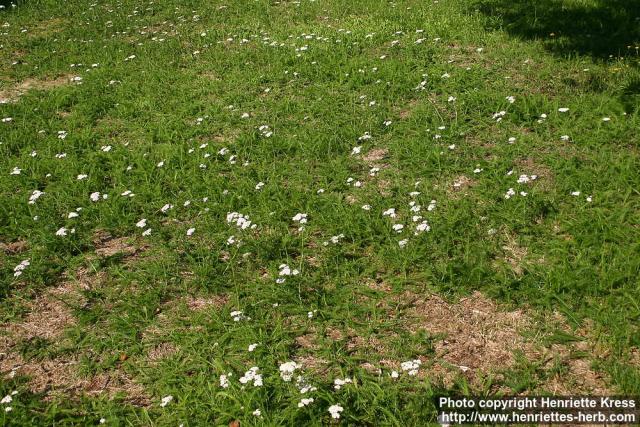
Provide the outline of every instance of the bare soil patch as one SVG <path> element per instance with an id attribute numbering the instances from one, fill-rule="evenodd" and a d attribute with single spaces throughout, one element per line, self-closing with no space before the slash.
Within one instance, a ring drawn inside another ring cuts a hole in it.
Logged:
<path id="1" fill-rule="evenodd" d="M 96 254 L 101 257 L 109 257 L 118 254 L 123 254 L 124 256 L 131 257 L 146 249 L 146 246 L 134 246 L 134 239 L 130 237 L 113 237 L 110 233 L 100 230 L 95 233 L 93 242 L 96 249 L 95 250 Z"/>
<path id="2" fill-rule="evenodd" d="M 49 90 L 66 85 L 71 84 L 72 75 L 64 75 L 51 79 L 40 79 L 32 78 L 26 79 L 19 83 L 0 89 L 0 104 L 5 103 L 13 103 L 18 102 L 19 98 L 29 91 L 32 90 Z"/>
<path id="3" fill-rule="evenodd" d="M 562 375 L 555 375 L 539 386 L 540 390 L 577 393 L 606 393 L 610 391 L 603 376 L 591 368 L 591 360 L 580 355 L 580 349 L 574 344 L 556 344 L 546 347 L 542 344 L 542 333 L 527 339 L 521 334 L 526 331 L 538 331 L 539 327 L 529 313 L 522 310 L 506 311 L 493 301 L 477 292 L 455 303 L 450 303 L 436 295 L 421 296 L 408 293 L 403 295 L 402 300 L 410 302 L 411 307 L 408 311 L 410 330 L 415 331 L 424 330 L 437 339 L 434 344 L 436 355 L 435 360 L 429 370 L 446 384 L 451 384 L 456 375 L 464 375 L 473 385 L 480 386 L 478 382 L 485 375 L 495 375 L 500 378 L 505 369 L 514 368 L 517 362 L 516 354 L 520 353 L 533 362 L 541 362 L 543 367 L 548 367 L 551 362 L 559 362 L 567 367 Z"/>

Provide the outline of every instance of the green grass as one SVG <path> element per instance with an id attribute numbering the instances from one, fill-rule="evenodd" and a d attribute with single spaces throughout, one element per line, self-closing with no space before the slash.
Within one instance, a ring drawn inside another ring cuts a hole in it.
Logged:
<path id="1" fill-rule="evenodd" d="M 640 184 L 637 9 L 593 0 L 549 1 L 544 9 L 527 1 L 272 1 L 69 2 L 24 1 L 0 11 L 0 95 L 16 100 L 0 105 L 0 127 L 0 234 L 2 243 L 26 242 L 26 249 L 0 251 L 0 313 L 4 351 L 35 365 L 73 360 L 73 374 L 86 383 L 72 388 L 66 375 L 37 390 L 26 373 L 1 381 L 2 396 L 16 389 L 11 412 L 0 412 L 6 425 L 96 424 L 103 417 L 108 425 L 225 425 L 236 419 L 243 425 L 311 425 L 332 423 L 327 407 L 337 403 L 344 408 L 340 421 L 355 425 L 422 425 L 436 420 L 432 398 L 439 394 L 548 393 L 548 379 L 565 371 L 522 355 L 497 374 L 475 371 L 476 381 L 459 374 L 451 384 L 429 375 L 441 337 L 415 331 L 407 292 L 424 297 L 436 292 L 453 302 L 478 290 L 512 310 L 524 308 L 537 323 L 527 339 L 543 347 L 588 342 L 600 352 L 572 353 L 572 358 L 586 358 L 614 393 L 640 394 L 640 371 L 633 355 L 640 345 Z M 64 283 L 87 284 L 55 300 L 72 318 L 52 336 L 15 335 L 14 325 L 28 325 L 38 308 L 54 319 L 37 301 Z M 279 365 L 298 358 L 323 362 L 297 371 L 317 390 L 302 395 L 294 382 L 282 381 Z M 129 238 L 124 245 L 138 253 L 96 254 L 98 232 Z M 421 358 L 421 375 L 390 378 L 390 365 Z M 263 387 L 242 386 L 238 378 L 255 365 L 263 376 Z M 243 230 L 225 220 L 229 211 L 246 214 L 256 227 Z M 112 390 L 98 392 L 85 384 L 100 375 L 114 377 Z M 196 311 L 188 307 L 189 297 L 218 301 Z M 118 379 L 124 378 L 144 392 L 137 402 Z M 163 345 L 173 349 L 164 357 L 150 361 L 149 351 Z M 277 283 L 281 263 L 300 272 Z M 386 151 L 375 162 L 363 159 L 373 148 Z M 293 219 L 298 212 L 309 215 L 303 231 Z M 426 219 L 431 229 L 414 236 L 415 226 Z M 384 344 L 353 346 L 354 336 Z M 334 390 L 335 378 L 352 378 L 354 382 Z M 15 278 L 13 268 L 25 259 L 31 263 Z M 231 372 L 229 388 L 220 387 L 220 375 Z M 297 338 L 309 334 L 315 345 L 302 346 Z M 301 397 L 314 397 L 312 405 L 298 409 Z M 516 183 L 522 174 L 539 176 L 529 183 Z M 249 318 L 234 322 L 232 311 L 240 310 Z M 34 190 L 45 192 L 32 204 L 27 203 Z M 561 313 L 563 327 L 554 324 L 552 313 Z M 388 208 L 396 208 L 397 219 L 382 215 Z M 35 82 L 30 90 L 17 90 L 24 81 Z M 423 208 L 418 214 L 409 210 L 411 201 Z M 367 363 L 383 370 L 380 375 L 364 367 Z M 160 408 L 161 398 L 170 395 L 174 400 Z M 399 234 L 391 228 L 394 223 L 405 225 Z M 374 280 L 388 290 L 366 286 Z M 583 29 L 597 28 L 589 39 Z M 61 77 L 62 84 L 43 84 Z"/>

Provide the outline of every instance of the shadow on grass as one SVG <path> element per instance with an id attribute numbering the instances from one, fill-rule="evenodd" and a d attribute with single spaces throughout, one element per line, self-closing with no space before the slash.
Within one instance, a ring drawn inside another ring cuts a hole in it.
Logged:
<path id="1" fill-rule="evenodd" d="M 563 56 L 572 55 L 586 55 L 599 59 L 623 56 L 636 56 L 640 54 L 635 47 L 640 45 L 640 0 L 479 0 L 475 3 L 478 10 L 491 18 L 492 25 L 498 26 L 511 35 L 526 40 L 542 40 L 550 51 Z"/>
<path id="2" fill-rule="evenodd" d="M 511 36 L 524 40 L 539 40 L 552 54 L 564 57 L 588 56 L 597 61 L 607 60 L 613 58 L 626 57 L 630 66 L 640 69 L 640 0 L 475 0 L 474 7 L 488 17 L 489 28 L 505 30 Z M 640 106 L 640 77 L 625 82 L 620 94 L 620 98 L 626 111 L 637 110 Z"/>

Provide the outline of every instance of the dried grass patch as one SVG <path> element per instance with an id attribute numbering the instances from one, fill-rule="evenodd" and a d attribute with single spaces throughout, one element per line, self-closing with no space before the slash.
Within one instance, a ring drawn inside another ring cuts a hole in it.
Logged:
<path id="1" fill-rule="evenodd" d="M 72 75 L 64 75 L 53 79 L 44 79 L 30 78 L 26 79 L 21 82 L 5 88 L 0 89 L 0 104 L 7 103 L 13 103 L 18 102 L 19 98 L 31 90 L 51 90 L 66 85 L 71 84 Z"/>

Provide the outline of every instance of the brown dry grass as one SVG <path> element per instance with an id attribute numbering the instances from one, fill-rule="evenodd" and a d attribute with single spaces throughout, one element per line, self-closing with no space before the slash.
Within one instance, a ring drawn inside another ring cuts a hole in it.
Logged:
<path id="1" fill-rule="evenodd" d="M 3 324 L 0 331 L 0 375 L 4 376 L 24 375 L 28 377 L 28 387 L 32 392 L 45 394 L 47 399 L 56 394 L 60 394 L 66 397 L 83 394 L 92 395 L 105 394 L 111 398 L 119 394 L 124 394 L 127 401 L 140 405 L 148 404 L 148 400 L 141 385 L 137 384 L 124 372 L 117 370 L 86 376 L 80 375 L 78 367 L 81 354 L 66 355 L 47 359 L 26 359 L 17 351 L 20 344 L 36 339 L 45 339 L 57 345 L 62 341 L 66 330 L 76 324 L 72 308 L 85 304 L 85 299 L 81 291 L 97 286 L 104 275 L 91 275 L 85 270 L 79 270 L 74 280 L 68 278 L 60 285 L 44 292 L 28 304 L 28 312 L 22 321 Z"/>
<path id="2" fill-rule="evenodd" d="M 118 238 L 114 237 L 109 233 L 99 229 L 94 235 L 93 243 L 94 243 L 96 254 L 101 257 L 109 257 L 118 254 L 122 254 L 127 257 L 131 257 L 146 249 L 146 246 L 134 246 L 134 239 L 129 237 L 120 237 Z"/>
<path id="3" fill-rule="evenodd" d="M 591 360 L 577 356 L 579 348 L 572 344 L 554 345 L 545 347 L 542 343 L 543 336 L 542 331 L 527 339 L 521 334 L 526 331 L 537 331 L 539 327 L 528 312 L 521 310 L 507 311 L 477 291 L 476 293 L 455 303 L 448 302 L 436 295 L 422 296 L 408 293 L 402 296 L 402 300 L 410 302 L 411 307 L 408 312 L 410 327 L 412 331 L 424 330 L 435 338 L 435 359 L 430 371 L 446 384 L 451 384 L 454 377 L 461 375 L 467 378 L 472 385 L 480 386 L 479 380 L 484 376 L 495 375 L 498 379 L 505 369 L 514 368 L 517 362 L 516 354 L 519 353 L 532 362 L 539 363 L 546 367 L 553 361 L 560 361 L 566 368 L 563 374 L 554 376 L 539 387 L 542 390 L 572 393 L 606 393 L 610 391 L 603 376 L 591 368 Z"/>
<path id="4" fill-rule="evenodd" d="M 370 150 L 369 150 L 367 154 L 362 157 L 362 159 L 366 162 L 370 164 L 372 164 L 379 161 L 384 159 L 388 154 L 388 149 L 384 148 L 374 148 Z"/>
<path id="5" fill-rule="evenodd" d="M 18 101 L 21 96 L 31 90 L 51 90 L 71 83 L 72 75 L 62 75 L 64 76 L 59 76 L 53 79 L 44 79 L 28 78 L 19 83 L 0 89 L 0 104 L 5 103 L 14 103 Z"/>
<path id="6" fill-rule="evenodd" d="M 18 254 L 23 252 L 29 247 L 26 241 L 19 240 L 12 242 L 8 243 L 0 242 L 0 250 L 7 254 L 12 255 Z"/>

